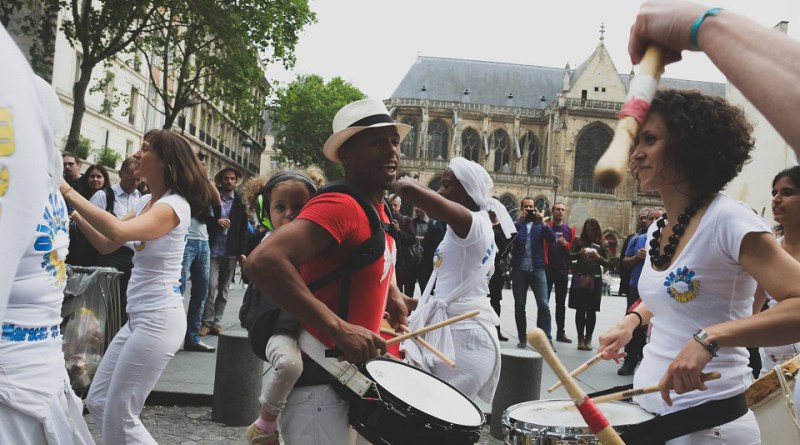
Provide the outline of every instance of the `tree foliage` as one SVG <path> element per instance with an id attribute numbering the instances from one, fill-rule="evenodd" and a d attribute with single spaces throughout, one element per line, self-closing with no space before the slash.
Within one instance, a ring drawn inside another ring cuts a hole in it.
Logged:
<path id="1" fill-rule="evenodd" d="M 302 75 L 285 87 L 276 90 L 274 103 L 270 108 L 270 115 L 275 131 L 275 145 L 279 162 L 286 162 L 302 167 L 315 164 L 324 170 L 329 179 L 340 177 L 343 173 L 340 166 L 329 161 L 324 156 L 322 150 L 324 143 L 332 133 L 332 120 L 338 110 L 343 106 L 353 101 L 365 98 L 363 92 L 337 76 L 327 83 L 318 75 Z"/>
<path id="2" fill-rule="evenodd" d="M 82 122 L 85 111 L 85 98 L 93 69 L 100 63 L 108 60 L 125 50 L 144 32 L 149 28 L 151 18 L 161 5 L 161 1 L 95 0 L 43 0 L 44 2 L 54 4 L 66 11 L 62 24 L 62 29 L 69 42 L 81 54 L 80 76 L 73 86 L 73 111 L 70 129 L 65 150 L 73 153 L 78 145 Z"/>
<path id="3" fill-rule="evenodd" d="M 165 0 L 165 7 L 152 19 L 156 29 L 137 40 L 137 46 L 146 57 L 153 85 L 159 98 L 159 104 L 151 104 L 165 114 L 164 128 L 170 128 L 182 110 L 206 102 L 216 103 L 242 128 L 251 129 L 260 123 L 269 87 L 259 61 L 267 63 L 278 62 L 289 68 L 294 64 L 294 50 L 301 30 L 316 19 L 308 4 L 308 0 L 254 1 L 220 2 L 216 0 Z"/>

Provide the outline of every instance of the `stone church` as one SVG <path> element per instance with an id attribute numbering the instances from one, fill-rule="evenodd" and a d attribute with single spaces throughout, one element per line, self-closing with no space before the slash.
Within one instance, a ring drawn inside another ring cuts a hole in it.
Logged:
<path id="1" fill-rule="evenodd" d="M 602 188 L 593 183 L 593 167 L 611 141 L 619 112 L 634 73 L 619 74 L 604 45 L 601 31 L 600 42 L 593 53 L 577 67 L 555 68 L 446 58 L 418 57 L 390 98 L 385 101 L 396 120 L 414 127 L 401 144 L 401 170 L 433 188 L 438 188 L 439 177 L 452 157 L 462 156 L 482 164 L 494 179 L 494 193 L 509 209 L 515 218 L 521 198 L 531 197 L 546 214 L 555 202 L 564 202 L 568 210 L 568 221 L 579 233 L 584 221 L 591 216 L 600 222 L 613 256 L 618 254 L 617 247 L 635 228 L 635 218 L 639 208 L 661 204 L 658 195 L 640 192 L 635 182 L 629 175 L 615 191 Z M 725 84 L 663 78 L 659 86 L 682 89 L 698 89 L 710 95 L 725 96 Z"/>

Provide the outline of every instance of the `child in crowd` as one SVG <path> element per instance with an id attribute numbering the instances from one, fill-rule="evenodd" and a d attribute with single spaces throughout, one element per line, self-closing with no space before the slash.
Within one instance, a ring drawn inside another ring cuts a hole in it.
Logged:
<path id="1" fill-rule="evenodd" d="M 299 322 L 290 314 L 282 310 L 278 319 L 276 330 L 267 343 L 265 354 L 272 367 L 268 373 L 259 398 L 260 406 L 259 418 L 246 430 L 246 437 L 249 445 L 257 444 L 278 445 L 277 416 L 285 407 L 288 396 L 302 372 L 302 362 L 301 353 L 295 335 Z M 261 194 L 261 203 L 255 207 L 259 219 L 258 223 L 267 228 L 263 240 L 273 231 L 294 219 L 311 196 L 325 181 L 322 171 L 315 167 L 310 167 L 305 172 L 291 171 L 282 171 L 275 174 L 268 180 Z"/>

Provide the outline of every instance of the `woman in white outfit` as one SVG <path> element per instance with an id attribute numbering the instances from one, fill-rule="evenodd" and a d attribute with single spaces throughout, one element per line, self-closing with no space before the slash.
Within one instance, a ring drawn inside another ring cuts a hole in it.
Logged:
<path id="1" fill-rule="evenodd" d="M 683 431 L 681 436 L 669 440 L 667 444 L 760 444 L 760 432 L 752 412 L 748 410 L 741 395 L 753 381 L 745 346 L 775 344 L 781 341 L 780 329 L 786 330 L 800 318 L 796 304 L 800 295 L 800 284 L 784 277 L 800 275 L 800 264 L 782 250 L 765 222 L 748 207 L 718 192 L 740 171 L 753 148 L 752 129 L 741 109 L 732 106 L 723 99 L 692 91 L 658 90 L 637 138 L 637 144 L 631 155 L 631 170 L 643 190 L 659 192 L 667 212 L 648 229 L 648 250 L 638 287 L 642 303 L 600 338 L 600 351 L 605 359 L 619 359 L 625 355 L 621 350 L 638 326 L 650 323 L 652 327 L 650 341 L 644 349 L 643 359 L 634 376 L 634 388 L 658 384 L 662 392 L 635 397 L 634 401 L 649 411 L 663 416 L 683 409 L 712 410 L 692 416 L 698 420 L 709 420 L 699 431 Z M 756 282 L 783 304 L 789 313 L 771 310 L 751 318 Z M 703 383 L 700 378 L 701 372 L 720 371 L 721 379 Z M 716 401 L 728 407 L 742 407 L 729 411 L 716 408 Z M 673 435 L 681 429 L 672 428 Z"/>
<path id="2" fill-rule="evenodd" d="M 794 166 L 778 173 L 774 178 L 772 184 L 772 207 L 773 219 L 779 224 L 775 229 L 781 247 L 797 260 L 800 261 L 800 166 Z M 786 345 L 774 346 L 760 348 L 762 364 L 760 376 L 765 375 L 777 365 L 780 365 L 800 353 L 800 343 L 791 343 Z M 753 313 L 761 312 L 765 302 L 770 309 L 777 304 L 776 300 L 769 295 L 759 286 L 756 291 Z"/>
<path id="3" fill-rule="evenodd" d="M 71 217 L 100 253 L 112 252 L 126 242 L 133 241 L 135 249 L 133 261 L 134 265 L 128 287 L 128 321 L 116 335 L 102 359 L 91 386 L 87 401 L 88 409 L 101 428 L 104 444 L 156 444 L 138 417 L 148 396 L 169 361 L 181 345 L 186 329 L 186 323 L 180 290 L 180 278 L 183 253 L 191 215 L 201 210 L 208 199 L 207 181 L 199 160 L 186 141 L 174 133 L 164 130 L 152 130 L 145 134 L 140 150 L 133 155 L 138 164 L 134 174 L 146 182 L 151 193 L 142 197 L 132 213 L 121 219 L 92 205 L 64 182 L 60 185 L 63 196 L 76 210 Z"/>
<path id="4" fill-rule="evenodd" d="M 0 177 L 5 176 L 5 182 L 0 179 L 0 227 L 4 248 L 0 265 L 3 269 L 0 287 L 8 290 L 0 305 L 2 332 L 0 339 L 0 444 L 39 445 L 81 445 L 94 443 L 82 416 L 82 404 L 72 390 L 65 366 L 62 337 L 59 330 L 66 273 L 65 259 L 68 245 L 68 219 L 65 202 L 57 191 L 62 175 L 61 155 L 52 140 L 64 121 L 60 102 L 51 85 L 34 75 L 4 29 L 0 29 L 0 52 L 6 56 L 4 67 L 0 74 L 0 116 L 0 125 L 6 132 L 0 143 Z"/>
<path id="5" fill-rule="evenodd" d="M 404 341 L 401 346 L 408 361 L 446 381 L 474 401 L 477 397 L 490 404 L 499 378 L 500 364 L 500 348 L 495 329 L 500 322 L 486 297 L 488 293 L 488 281 L 493 272 L 496 249 L 493 228 L 487 209 L 496 213 L 506 238 L 515 232 L 514 225 L 504 206 L 490 195 L 494 183 L 483 167 L 462 157 L 453 158 L 442 175 L 438 194 L 414 180 L 405 178 L 396 181 L 397 194 L 424 210 L 432 217 L 447 224 L 446 234 L 433 256 L 434 272 L 415 310 L 409 318 L 409 327 L 414 330 L 475 310 L 480 310 L 480 315 L 428 333 L 425 339 L 446 356 L 454 358 L 457 366 L 452 368 L 426 349 L 421 349 L 415 341 Z"/>

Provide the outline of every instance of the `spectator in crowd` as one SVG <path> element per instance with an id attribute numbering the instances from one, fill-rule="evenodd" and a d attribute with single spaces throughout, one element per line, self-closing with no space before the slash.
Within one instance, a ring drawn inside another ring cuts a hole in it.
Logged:
<path id="1" fill-rule="evenodd" d="M 415 227 L 411 218 L 400 213 L 402 202 L 401 198 L 396 195 L 389 198 L 389 203 L 393 218 L 393 225 L 390 229 L 390 234 L 395 238 L 397 247 L 397 260 L 395 268 L 398 286 L 403 294 L 413 298 L 420 258 L 420 243 L 417 237 Z"/>
<path id="2" fill-rule="evenodd" d="M 229 286 L 233 279 L 237 263 L 244 260 L 247 246 L 248 224 L 248 217 L 246 207 L 241 195 L 235 188 L 242 183 L 243 175 L 241 171 L 233 167 L 227 167 L 220 170 L 215 176 L 215 181 L 218 185 L 221 202 L 220 206 L 214 206 L 214 213 L 217 217 L 217 227 L 210 234 L 209 241 L 211 252 L 209 291 L 205 304 L 202 325 L 199 331 L 200 336 L 205 336 L 209 334 L 218 335 L 223 331 L 221 320 L 228 300 Z"/>
<path id="3" fill-rule="evenodd" d="M 132 158 L 128 158 L 123 161 L 119 171 L 120 183 L 95 192 L 89 201 L 97 207 L 113 213 L 116 217 L 121 219 L 132 212 L 141 195 L 137 188 L 141 180 L 133 174 L 136 167 L 136 161 Z M 111 267 L 123 273 L 119 279 L 119 291 L 122 325 L 127 321 L 127 288 L 133 265 L 133 243 L 126 243 L 114 252 L 103 255 L 98 254 L 94 265 L 101 267 Z"/>
<path id="4" fill-rule="evenodd" d="M 492 225 L 497 252 L 495 258 L 495 268 L 489 280 L 489 297 L 491 306 L 499 317 L 501 310 L 502 291 L 506 280 L 506 275 L 510 268 L 510 261 L 509 254 L 513 245 L 513 241 L 517 235 L 515 232 L 508 237 L 505 234 L 498 218 L 494 211 L 488 211 Z M 498 340 L 504 342 L 510 340 L 502 334 L 500 325 L 496 326 Z"/>
<path id="5" fill-rule="evenodd" d="M 608 260 L 609 254 L 598 220 L 590 218 L 585 221 L 580 236 L 572 243 L 570 253 L 570 260 L 575 262 L 572 268 L 572 280 L 569 292 L 569 307 L 576 310 L 575 321 L 578 338 L 577 349 L 589 351 L 593 349 L 592 338 L 596 322 L 596 312 L 600 311 L 602 292 L 602 282 L 603 268 L 610 268 L 611 264 Z"/>
<path id="6" fill-rule="evenodd" d="M 446 230 L 446 224 L 428 216 L 426 211 L 425 214 L 427 221 L 424 238 L 420 241 L 421 249 L 421 256 L 418 273 L 418 280 L 420 288 L 420 292 L 424 293 L 434 268 L 433 259 L 438 246 L 445 236 Z"/>
<path id="7" fill-rule="evenodd" d="M 623 252 L 623 258 L 621 262 L 621 268 L 628 271 L 630 276 L 629 289 L 626 314 L 633 310 L 640 300 L 638 288 L 638 283 L 646 255 L 646 233 L 643 233 L 632 238 L 628 246 L 627 251 Z M 632 339 L 625 347 L 626 356 L 617 374 L 623 376 L 632 375 L 642 358 L 642 351 L 646 343 L 648 325 L 643 325 L 634 330 Z M 643 226 L 645 232 L 649 226 L 663 215 L 664 211 L 660 208 L 652 208 L 648 213 Z"/>
<path id="8" fill-rule="evenodd" d="M 548 296 L 555 286 L 556 310 L 556 320 L 557 330 L 556 341 L 567 343 L 572 343 L 571 339 L 567 337 L 565 330 L 566 302 L 570 261 L 569 256 L 571 244 L 575 238 L 575 229 L 565 222 L 566 214 L 566 207 L 564 203 L 556 203 L 552 207 L 550 220 L 546 223 L 552 230 L 556 237 L 556 243 L 545 242 L 546 249 L 547 277 L 547 292 Z"/>
<path id="9" fill-rule="evenodd" d="M 640 209 L 637 216 L 636 229 L 634 232 L 628 235 L 623 243 L 620 251 L 622 256 L 624 256 L 631 241 L 639 235 L 645 233 L 647 226 L 647 217 L 651 209 L 649 207 L 645 207 Z M 626 307 L 630 307 L 635 300 L 630 300 L 630 270 L 621 267 L 619 272 L 620 280 L 618 291 L 618 295 L 626 295 L 628 303 Z"/>
<path id="10" fill-rule="evenodd" d="M 514 239 L 511 264 L 512 291 L 515 302 L 515 317 L 518 339 L 517 347 L 523 348 L 527 347 L 527 338 L 526 303 L 529 287 L 533 290 L 537 306 L 537 327 L 543 330 L 552 344 L 551 329 L 551 318 L 545 268 L 545 241 L 555 245 L 556 239 L 552 229 L 543 223 L 543 216 L 540 210 L 536 209 L 532 198 L 526 197 L 521 200 L 519 220 L 515 224 L 518 236 Z"/>
<path id="11" fill-rule="evenodd" d="M 78 185 L 78 180 L 82 177 L 81 170 L 81 160 L 74 154 L 67 152 L 62 155 L 63 169 L 63 176 L 70 186 L 77 189 Z"/>
<path id="12" fill-rule="evenodd" d="M 198 154 L 198 158 L 201 164 L 203 175 L 208 178 L 209 200 L 199 213 L 191 217 L 182 263 L 181 280 L 181 285 L 180 289 L 182 296 L 191 278 L 190 298 L 187 313 L 187 327 L 184 342 L 184 351 L 214 352 L 216 348 L 202 342 L 199 331 L 201 326 L 201 320 L 209 288 L 210 260 L 209 231 L 217 227 L 217 220 L 214 215 L 214 206 L 220 206 L 220 195 L 212 180 L 208 176 L 207 168 L 204 154 Z"/>
<path id="13" fill-rule="evenodd" d="M 93 267 L 98 265 L 98 252 L 84 235 L 78 229 L 74 223 L 70 225 L 70 239 L 69 252 L 67 256 L 66 262 L 72 265 L 88 267 Z M 106 188 L 110 192 L 110 183 L 107 170 L 99 164 L 88 167 L 85 173 L 75 181 L 76 185 L 73 189 L 87 200 L 91 199 L 98 192 L 105 194 Z"/>

